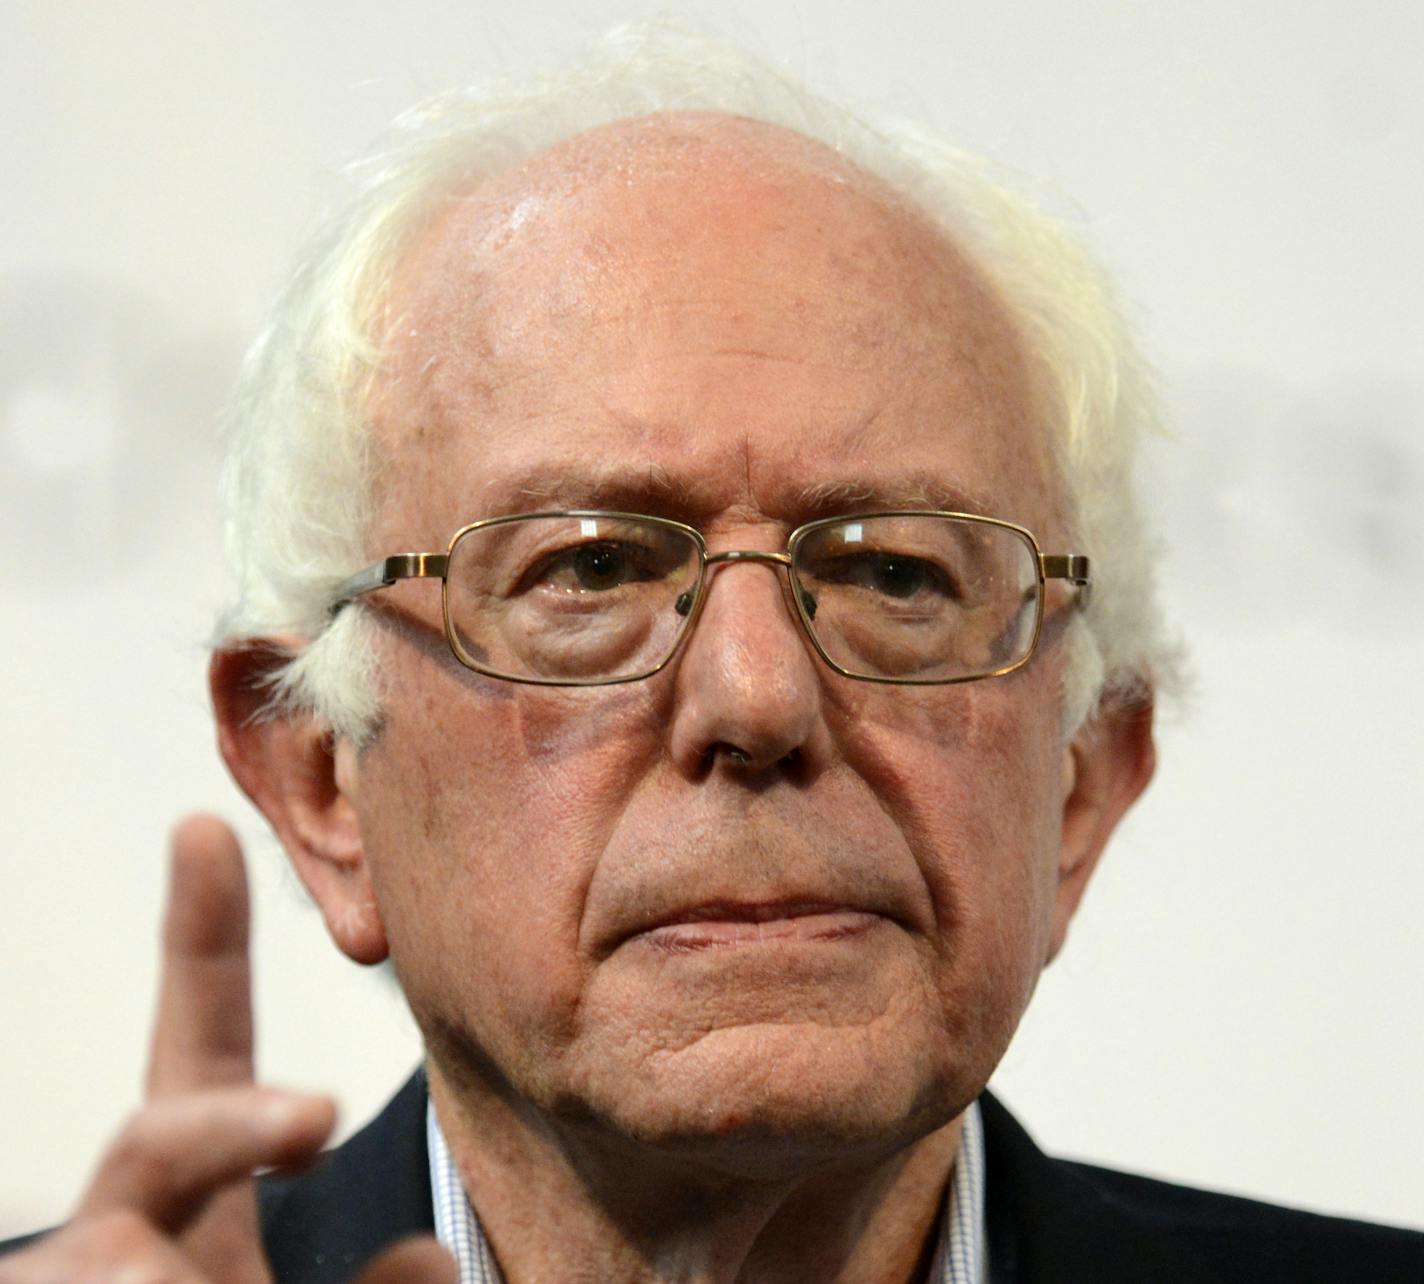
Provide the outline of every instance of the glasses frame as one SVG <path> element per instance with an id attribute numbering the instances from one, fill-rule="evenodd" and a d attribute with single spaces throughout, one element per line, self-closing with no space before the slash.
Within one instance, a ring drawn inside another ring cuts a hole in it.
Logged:
<path id="1" fill-rule="evenodd" d="M 331 618 L 358 598 L 406 579 L 439 578 L 442 586 L 442 618 L 447 644 L 460 664 L 487 677 L 529 685 L 568 687 L 608 686 L 643 680 L 661 672 L 676 657 L 695 627 L 708 593 L 711 567 L 741 562 L 760 563 L 786 570 L 795 617 L 816 653 L 831 670 L 849 679 L 900 686 L 943 686 L 1004 676 L 1026 666 L 1037 651 L 1044 627 L 1047 580 L 1066 580 L 1075 587 L 1073 609 L 1084 608 L 1091 592 L 1090 560 L 1085 554 L 1044 554 L 1035 536 L 1026 527 L 1003 519 L 946 510 L 910 509 L 878 510 L 819 519 L 792 530 L 784 551 L 737 550 L 709 551 L 701 531 L 685 523 L 651 515 L 608 510 L 572 509 L 510 514 L 478 520 L 459 528 L 449 539 L 445 551 L 395 554 L 379 560 L 337 585 L 327 606 Z M 506 674 L 483 665 L 463 649 L 451 618 L 448 567 L 456 545 L 471 532 L 521 521 L 556 518 L 633 519 L 688 535 L 698 550 L 699 561 L 694 598 L 674 646 L 658 666 L 629 675 L 594 679 L 556 679 Z M 1007 529 L 1023 540 L 1032 552 L 1036 568 L 1034 628 L 1025 656 L 1011 664 L 986 672 L 947 678 L 901 678 L 861 673 L 844 667 L 829 656 L 818 639 L 802 596 L 807 592 L 796 573 L 795 556 L 801 542 L 818 531 L 851 522 L 886 517 L 936 517 Z"/>

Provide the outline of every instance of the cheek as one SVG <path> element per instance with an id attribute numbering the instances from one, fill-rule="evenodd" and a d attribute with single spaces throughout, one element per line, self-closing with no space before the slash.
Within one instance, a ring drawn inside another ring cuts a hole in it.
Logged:
<path id="1" fill-rule="evenodd" d="M 362 756 L 359 812 L 378 902 L 401 983 L 421 1026 L 450 1025 L 473 1037 L 500 1061 L 544 1053 L 566 1036 L 587 976 L 576 947 L 587 887 L 629 792 L 629 781 L 658 751 L 646 695 L 633 688 L 611 688 L 597 693 L 514 687 L 436 670 L 417 674 L 390 703 L 381 737 Z"/>
<path id="2" fill-rule="evenodd" d="M 926 945 L 949 1034 L 961 1038 L 993 1028 L 1006 1041 L 1028 1000 L 1048 952 L 1057 879 L 1061 753 L 1055 700 L 1041 675 L 1018 685 L 1013 678 L 943 691 L 909 711 L 903 707 L 863 716 L 857 764 L 903 832 L 933 901 L 936 929 Z"/>

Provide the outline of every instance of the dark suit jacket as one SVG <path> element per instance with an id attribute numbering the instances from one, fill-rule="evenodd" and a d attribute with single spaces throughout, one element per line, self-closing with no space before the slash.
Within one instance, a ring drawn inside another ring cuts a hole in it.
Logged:
<path id="1" fill-rule="evenodd" d="M 986 1188 L 991 1284 L 1424 1284 L 1424 1234 L 1298 1212 L 1046 1157 L 992 1095 L 981 1098 L 986 1154 Z M 268 1248 L 279 1279 L 307 1284 L 344 1284 L 358 1265 L 400 1235 L 430 1230 L 433 1224 L 425 1133 L 425 1084 L 417 1074 L 376 1120 L 307 1174 L 264 1182 L 260 1196 Z"/>
<path id="2" fill-rule="evenodd" d="M 1046 1157 L 999 1103 L 987 1093 L 981 1099 L 986 1155 L 986 1192 L 991 1284 L 1424 1284 L 1424 1234 L 1304 1213 Z M 259 1196 L 266 1245 L 277 1279 L 285 1284 L 346 1284 L 361 1265 L 403 1235 L 432 1231 L 433 1221 L 425 1131 L 426 1090 L 423 1074 L 416 1074 L 373 1122 L 305 1173 L 262 1180 Z"/>

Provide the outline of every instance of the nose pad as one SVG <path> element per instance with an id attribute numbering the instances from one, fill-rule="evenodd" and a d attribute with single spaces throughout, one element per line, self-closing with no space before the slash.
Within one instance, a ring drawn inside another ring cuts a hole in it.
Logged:
<path id="1" fill-rule="evenodd" d="M 735 563 L 750 562 L 760 563 L 776 582 L 776 594 L 789 618 L 788 622 L 798 635 L 805 636 L 797 610 L 795 596 L 785 564 L 778 555 L 763 555 L 723 554 L 709 557 L 707 577 L 703 586 L 700 614 L 705 614 L 713 606 L 712 593 L 715 584 Z M 745 596 L 752 612 L 762 611 L 759 595 L 753 606 L 751 596 L 755 591 L 749 584 L 734 588 L 729 584 L 724 594 L 730 589 L 733 596 Z M 688 615 L 697 605 L 690 590 L 678 598 L 674 605 L 679 614 Z M 815 617 L 815 599 L 803 591 L 801 598 L 810 616 Z M 752 627 L 758 624 L 757 616 L 753 614 L 747 616 Z M 739 612 L 733 607 L 733 621 Z"/>
<path id="2" fill-rule="evenodd" d="M 707 560 L 707 577 L 703 584 L 701 610 L 707 610 L 713 582 L 734 563 L 751 562 L 760 563 L 773 573 L 778 582 L 778 592 L 795 633 L 804 644 L 811 644 L 805 622 L 798 611 L 798 602 L 805 614 L 805 620 L 814 620 L 817 609 L 817 599 L 807 590 L 793 585 L 790 574 L 790 558 L 785 554 L 762 553 L 754 551 L 733 551 L 712 555 Z M 679 596 L 673 607 L 680 614 L 686 616 L 698 605 L 690 591 Z"/>
<path id="3" fill-rule="evenodd" d="M 805 635 L 806 629 L 797 609 L 797 592 L 790 577 L 791 559 L 788 554 L 746 550 L 728 550 L 709 555 L 705 560 L 705 571 L 699 594 L 693 590 L 683 591 L 673 602 L 673 611 L 685 618 L 696 612 L 699 617 L 706 610 L 714 580 L 733 563 L 760 563 L 775 572 L 784 605 L 798 633 Z M 799 601 L 807 620 L 815 618 L 817 607 L 816 598 L 803 588 L 799 594 Z"/>

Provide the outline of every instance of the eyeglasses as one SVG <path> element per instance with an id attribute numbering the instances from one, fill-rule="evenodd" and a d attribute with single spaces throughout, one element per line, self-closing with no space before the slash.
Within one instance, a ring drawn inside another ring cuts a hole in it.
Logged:
<path id="1" fill-rule="evenodd" d="M 793 612 L 822 660 L 843 677 L 912 686 L 955 683 L 1008 674 L 1029 662 L 1044 628 L 1045 580 L 1064 579 L 1076 587 L 1075 606 L 1084 604 L 1090 584 L 1087 556 L 1043 554 L 1029 530 L 1005 520 L 941 511 L 887 511 L 813 521 L 792 532 L 782 553 L 736 550 L 709 553 L 703 536 L 692 526 L 661 518 L 616 512 L 576 510 L 502 516 L 474 522 L 455 531 L 444 553 L 409 553 L 386 557 L 340 584 L 329 603 L 332 616 L 360 596 L 408 578 L 442 579 L 444 628 L 451 650 L 463 666 L 497 679 L 554 686 L 591 686 L 642 680 L 666 667 L 692 629 L 706 599 L 712 567 L 746 561 L 786 568 Z"/>

